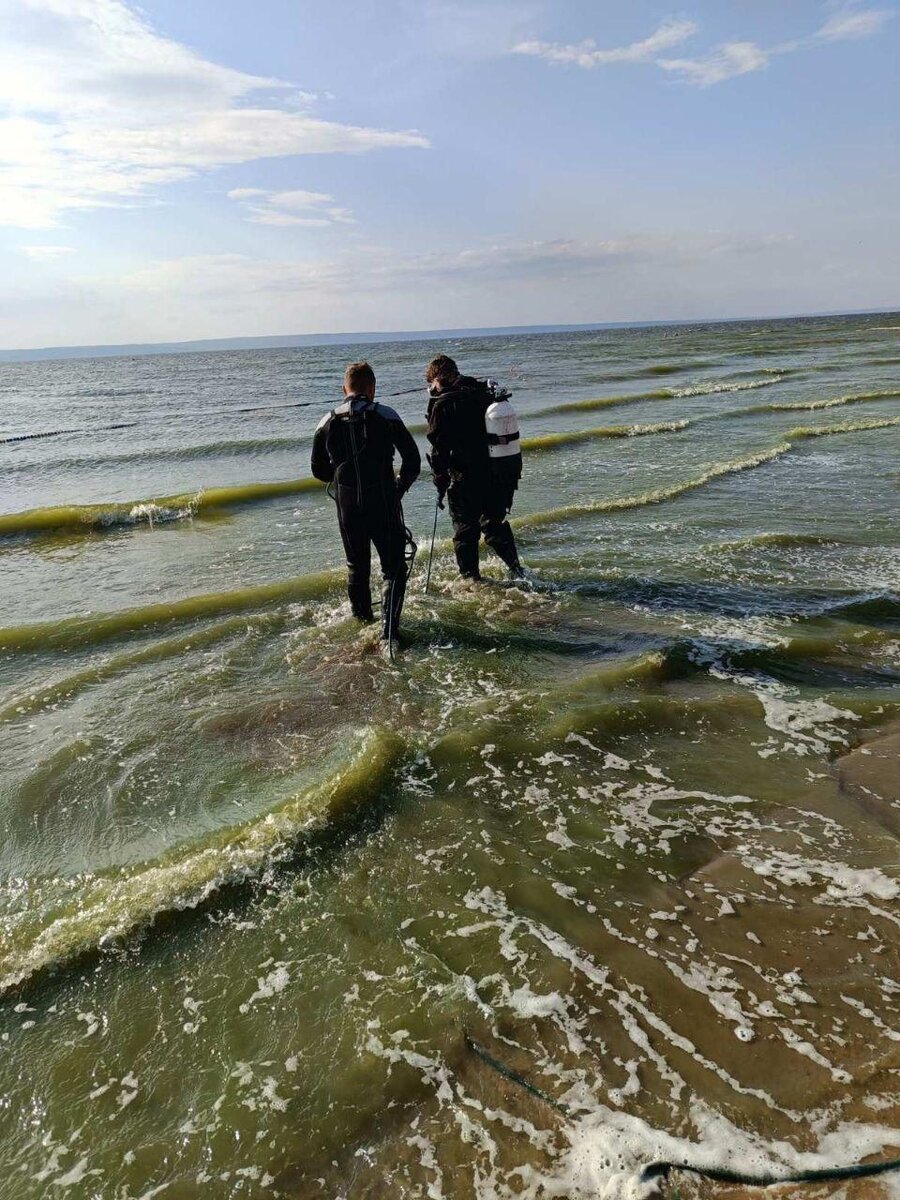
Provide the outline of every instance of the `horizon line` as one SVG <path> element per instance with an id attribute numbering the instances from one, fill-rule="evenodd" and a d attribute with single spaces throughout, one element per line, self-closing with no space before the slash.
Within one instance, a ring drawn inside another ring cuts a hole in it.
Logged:
<path id="1" fill-rule="evenodd" d="M 491 336 L 585 332 L 593 330 L 726 324 L 739 322 L 782 321 L 836 317 L 891 315 L 900 311 L 900 306 L 846 310 L 827 310 L 776 315 L 646 319 L 577 323 L 536 323 L 501 326 L 450 327 L 415 330 L 381 330 L 245 335 L 238 335 L 169 341 L 126 343 L 88 343 L 0 349 L 0 362 L 9 363 L 53 359 L 155 355 L 169 353 L 200 353 L 212 350 L 288 349 L 319 344 L 348 345 L 359 343 L 422 340 L 432 337 L 473 338 Z"/>

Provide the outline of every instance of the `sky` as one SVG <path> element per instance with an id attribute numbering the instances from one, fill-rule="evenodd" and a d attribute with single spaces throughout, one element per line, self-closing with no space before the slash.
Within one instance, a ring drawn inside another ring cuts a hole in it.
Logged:
<path id="1" fill-rule="evenodd" d="M 900 302 L 900 11 L 894 4 L 810 0 L 441 0 L 142 0 L 0 0 L 0 348 L 158 341 L 278 334 L 755 316 L 897 307 Z"/>

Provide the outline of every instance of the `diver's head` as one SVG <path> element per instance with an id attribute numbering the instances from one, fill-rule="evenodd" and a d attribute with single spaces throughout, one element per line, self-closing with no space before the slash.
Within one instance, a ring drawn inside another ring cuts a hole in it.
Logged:
<path id="1" fill-rule="evenodd" d="M 456 362 L 448 356 L 443 354 L 436 357 L 428 364 L 425 374 L 425 378 L 432 395 L 438 395 L 448 388 L 453 386 L 459 378 L 460 374 Z"/>
<path id="2" fill-rule="evenodd" d="M 345 396 L 355 396 L 365 398 L 370 400 L 374 398 L 376 389 L 376 379 L 374 371 L 368 362 L 362 361 L 349 364 L 345 371 L 343 381 L 343 392 Z"/>

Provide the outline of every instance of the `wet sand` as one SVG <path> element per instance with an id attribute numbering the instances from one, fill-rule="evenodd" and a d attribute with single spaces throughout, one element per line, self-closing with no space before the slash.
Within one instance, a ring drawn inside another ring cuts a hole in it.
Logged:
<path id="1" fill-rule="evenodd" d="M 840 758 L 836 763 L 841 789 L 858 803 L 861 808 L 895 836 L 900 837 L 900 721 L 884 727 L 850 753 Z"/>

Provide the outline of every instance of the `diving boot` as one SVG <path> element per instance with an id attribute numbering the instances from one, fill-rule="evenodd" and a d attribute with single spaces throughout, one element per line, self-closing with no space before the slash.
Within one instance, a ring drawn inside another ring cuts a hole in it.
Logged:
<path id="1" fill-rule="evenodd" d="M 406 574 L 399 574 L 396 578 L 385 580 L 382 593 L 382 631 L 381 636 L 383 641 L 396 641 L 399 631 L 400 619 L 406 591 Z"/>
<path id="2" fill-rule="evenodd" d="M 369 624 L 374 623 L 375 619 L 372 603 L 371 593 L 368 584 L 361 586 L 357 584 L 351 584 L 348 588 L 348 596 L 353 617 L 363 624 Z"/>
<path id="3" fill-rule="evenodd" d="M 380 649 L 383 657 L 390 661 L 394 661 L 399 657 L 401 650 L 401 643 L 398 637 L 394 636 L 390 638 L 382 637 L 380 644 Z"/>

